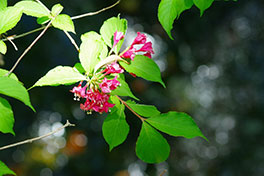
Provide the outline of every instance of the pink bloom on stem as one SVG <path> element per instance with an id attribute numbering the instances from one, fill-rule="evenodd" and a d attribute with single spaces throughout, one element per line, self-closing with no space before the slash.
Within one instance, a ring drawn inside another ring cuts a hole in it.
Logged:
<path id="1" fill-rule="evenodd" d="M 99 85 L 99 86 L 101 89 L 103 93 L 110 93 L 112 89 L 113 90 L 116 89 L 120 84 L 120 83 L 117 79 L 117 75 L 114 79 L 110 80 L 109 80 L 106 78 L 104 78 L 102 83 L 100 84 Z"/>
<path id="2" fill-rule="evenodd" d="M 78 86 L 76 86 L 71 90 L 69 91 L 75 94 L 73 95 L 75 96 L 74 99 L 75 100 L 79 101 L 81 97 L 82 98 L 85 98 L 86 94 L 86 90 L 87 86 L 82 87 L 82 82 L 80 82 Z"/>
<path id="3" fill-rule="evenodd" d="M 123 58 L 130 58 L 132 61 L 134 59 L 136 50 L 135 48 L 131 47 L 130 49 L 120 56 Z"/>
<path id="4" fill-rule="evenodd" d="M 141 32 L 137 32 L 137 36 L 134 40 L 132 44 L 132 46 L 136 44 L 144 44 L 146 41 L 146 35 L 144 34 L 139 33 Z"/>
<path id="5" fill-rule="evenodd" d="M 102 72 L 105 72 L 105 75 L 113 73 L 123 73 L 124 71 L 119 65 L 117 62 L 115 62 L 111 63 L 111 64 L 106 66 L 106 69 Z"/>
<path id="6" fill-rule="evenodd" d="M 145 43 L 143 46 L 141 46 L 143 47 L 136 51 L 137 52 L 148 52 L 152 54 L 154 54 L 153 48 L 152 47 L 152 43 L 150 42 Z"/>
<path id="7" fill-rule="evenodd" d="M 84 104 L 80 104 L 80 108 L 85 111 L 89 111 L 93 110 L 100 113 L 104 112 L 108 112 L 110 107 L 111 108 L 115 105 L 108 102 L 110 95 L 102 93 L 97 90 L 93 90 L 91 89 L 87 91 L 87 95 L 86 100 Z"/>
<path id="8" fill-rule="evenodd" d="M 115 47 L 120 40 L 124 38 L 124 36 L 123 32 L 118 32 L 117 30 L 114 34 L 113 40 L 114 40 L 113 48 L 114 47 Z"/>

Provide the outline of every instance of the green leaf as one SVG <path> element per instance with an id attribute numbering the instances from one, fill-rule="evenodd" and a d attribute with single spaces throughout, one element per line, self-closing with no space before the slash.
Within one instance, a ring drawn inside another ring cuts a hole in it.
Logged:
<path id="1" fill-rule="evenodd" d="M 69 16 L 65 14 L 60 14 L 62 15 L 58 15 L 57 18 L 56 16 L 53 22 L 52 21 L 52 25 L 56 28 L 61 29 L 59 30 L 64 30 L 66 31 L 75 33 L 75 29 L 74 24 L 70 17 L 71 16 Z"/>
<path id="2" fill-rule="evenodd" d="M 0 34 L 4 33 L 9 30 L 16 26 L 16 25 L 19 21 L 22 15 L 22 8 L 14 7 L 7 7 L 7 8 L 1 11 L 0 16 Z"/>
<path id="3" fill-rule="evenodd" d="M 50 18 L 48 16 L 44 16 L 44 17 L 37 18 L 37 23 L 40 24 L 44 24 L 48 22 L 49 20 L 50 22 Z"/>
<path id="4" fill-rule="evenodd" d="M 97 40 L 91 39 L 87 39 L 82 42 L 80 46 L 80 51 L 79 55 L 80 61 L 83 67 L 86 71 L 87 73 L 91 73 L 94 69 L 95 66 L 100 60 L 99 56 L 101 52 L 103 47 L 102 42 L 101 42 Z"/>
<path id="5" fill-rule="evenodd" d="M 13 171 L 8 168 L 1 160 L 0 163 L 0 176 L 11 174 L 9 175 L 16 175 Z"/>
<path id="6" fill-rule="evenodd" d="M 3 133 L 10 133 L 14 135 L 15 135 L 15 134 L 13 130 L 14 120 L 13 112 L 11 107 L 7 100 L 4 100 L 6 99 L 0 97 L 0 131 Z"/>
<path id="7" fill-rule="evenodd" d="M 103 135 L 106 141 L 109 145 L 109 149 L 110 151 L 115 147 L 119 145 L 125 141 L 129 132 L 129 126 L 126 121 L 125 116 L 124 110 L 125 108 L 123 104 L 120 104 L 118 107 L 112 108 L 111 113 L 105 118 L 102 129 Z"/>
<path id="8" fill-rule="evenodd" d="M 112 48 L 113 44 L 113 38 L 114 34 L 116 31 L 126 33 L 127 25 L 127 21 L 125 19 L 121 19 L 118 17 L 113 17 L 105 21 L 100 29 L 100 34 L 102 35 L 103 39 L 107 45 L 111 48 Z M 118 53 L 121 47 L 124 40 L 123 38 L 122 40 L 120 40 L 114 50 L 116 54 Z"/>
<path id="9" fill-rule="evenodd" d="M 5 43 L 1 40 L 0 41 L 0 53 L 5 54 L 7 51 L 7 47 Z"/>
<path id="10" fill-rule="evenodd" d="M 118 77 L 118 79 L 117 79 L 120 83 L 122 85 L 118 86 L 115 90 L 111 90 L 113 91 L 109 94 L 114 95 L 123 96 L 127 96 L 139 101 L 139 99 L 138 98 L 134 96 L 129 87 L 129 86 L 124 79 L 125 78 Z"/>
<path id="11" fill-rule="evenodd" d="M 91 31 L 86 33 L 82 35 L 81 34 L 81 39 L 83 43 L 86 40 L 95 40 L 101 43 L 102 47 L 102 49 L 99 56 L 100 58 L 100 60 L 102 60 L 106 58 L 108 53 L 108 49 L 106 44 L 104 42 L 101 36 L 102 35 L 100 35 L 97 33 L 93 31 Z"/>
<path id="12" fill-rule="evenodd" d="M 202 133 L 199 128 L 190 116 L 185 113 L 177 112 L 171 112 L 173 111 L 155 116 L 145 120 L 149 123 L 154 127 L 163 132 L 173 136 L 181 136 L 189 139 L 190 138 L 198 137 L 199 136 L 207 140 L 207 139 Z"/>
<path id="13" fill-rule="evenodd" d="M 123 62 L 119 62 L 122 67 L 128 72 L 136 74 L 138 76 L 150 81 L 158 82 L 163 85 L 164 88 L 165 86 L 165 85 L 162 80 L 160 70 L 156 63 L 151 59 L 145 56 L 141 55 L 136 55 L 133 61 L 129 65 Z"/>
<path id="14" fill-rule="evenodd" d="M 137 104 L 131 101 L 128 101 L 126 102 L 128 106 L 132 109 L 138 114 L 144 117 L 150 117 L 155 116 L 160 114 L 160 113 L 155 106 L 151 105 Z"/>
<path id="15" fill-rule="evenodd" d="M 21 101 L 26 105 L 30 107 L 33 111 L 35 111 L 30 102 L 29 94 L 28 93 L 26 89 L 17 81 L 12 78 L 8 77 L 0 77 L 0 94 L 3 94 L 17 99 Z"/>
<path id="16" fill-rule="evenodd" d="M 8 70 L 2 69 L 0 67 L 0 77 L 5 76 L 8 72 Z M 17 81 L 19 81 L 17 77 L 14 73 L 11 73 L 9 76 L 9 78 L 11 78 Z"/>
<path id="17" fill-rule="evenodd" d="M 183 11 L 191 8 L 193 4 L 193 1 L 191 0 L 161 0 L 158 10 L 158 18 L 161 24 L 171 39 L 173 40 L 172 36 L 171 35 L 171 31 L 173 27 L 173 23 L 176 18 L 179 18 L 180 15 Z"/>
<path id="18" fill-rule="evenodd" d="M 202 16 L 205 10 L 211 6 L 214 0 L 193 0 L 194 4 L 200 9 L 200 16 Z"/>
<path id="19" fill-rule="evenodd" d="M 56 4 L 52 7 L 51 12 L 51 13 L 54 17 L 55 16 L 59 15 L 62 11 L 64 7 L 60 4 Z"/>
<path id="20" fill-rule="evenodd" d="M 81 64 L 80 63 L 76 63 L 74 66 L 74 68 L 78 70 L 82 75 L 83 73 L 84 75 L 85 71 Z"/>
<path id="21" fill-rule="evenodd" d="M 37 81 L 32 87 L 43 86 L 53 86 L 64 85 L 68 85 L 73 84 L 79 81 L 86 80 L 86 77 L 73 68 L 68 66 L 58 66 L 53 69 L 52 69 L 44 76 Z"/>
<path id="22" fill-rule="evenodd" d="M 0 11 L 5 9 L 7 6 L 7 0 L 1 0 L 0 3 Z"/>
<path id="23" fill-rule="evenodd" d="M 168 158 L 170 151 L 170 147 L 165 138 L 157 131 L 148 124 L 145 122 L 143 122 L 139 137 L 138 137 L 136 145 L 136 153 L 139 158 L 145 162 L 150 163 L 159 163 L 164 161 Z"/>
<path id="24" fill-rule="evenodd" d="M 40 18 L 38 17 L 48 16 L 50 15 L 48 10 L 40 4 L 34 1 L 28 0 L 26 1 L 21 1 L 15 4 L 15 7 L 22 8 L 23 13 L 26 13 L 24 14 L 31 16 L 36 17 Z"/>

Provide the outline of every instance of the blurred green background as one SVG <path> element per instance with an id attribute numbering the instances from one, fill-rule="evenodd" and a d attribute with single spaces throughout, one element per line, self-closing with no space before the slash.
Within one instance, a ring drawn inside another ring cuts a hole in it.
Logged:
<path id="1" fill-rule="evenodd" d="M 31 101 L 37 112 L 35 113 L 21 103 L 13 99 L 8 99 L 12 105 L 16 120 L 14 128 L 16 136 L 0 134 L 0 146 L 44 134 L 62 125 L 68 119 L 77 125 L 53 136 L 34 143 L 21 146 L 0 152 L 1 159 L 20 176 L 85 176 L 90 175 L 129 176 L 159 175 L 166 168 L 168 172 L 163 175 L 198 176 L 264 176 L 264 60 L 264 1 L 254 0 L 242 0 L 235 2 L 215 1 L 212 6 L 206 11 L 202 18 L 199 17 L 199 10 L 195 7 L 183 13 L 175 23 L 172 33 L 174 40 L 170 40 L 158 22 L 157 17 L 158 0 L 123 0 L 120 4 L 114 8 L 98 15 L 81 19 L 74 21 L 77 35 L 72 35 L 80 45 L 80 34 L 93 30 L 98 32 L 104 20 L 119 14 L 128 20 L 128 30 L 126 37 L 125 45 L 129 45 L 135 36 L 137 31 L 145 32 L 153 43 L 155 54 L 153 59 L 157 62 L 162 72 L 163 79 L 168 89 L 164 89 L 159 84 L 149 82 L 127 75 L 127 79 L 135 95 L 141 99 L 141 103 L 156 105 L 160 111 L 165 112 L 172 110 L 186 112 L 192 116 L 210 142 L 197 138 L 193 139 L 175 138 L 164 134 L 171 146 L 171 154 L 167 161 L 159 164 L 147 164 L 139 160 L 135 154 L 135 144 L 140 128 L 140 120 L 127 111 L 127 120 L 130 125 L 130 132 L 126 141 L 111 152 L 103 138 L 101 128 L 105 115 L 87 115 L 79 109 L 79 103 L 73 100 L 73 95 L 69 91 L 74 86 L 66 86 L 35 88 L 30 91 Z M 16 69 L 15 72 L 26 87 L 30 87 L 49 70 L 58 65 L 66 65 L 73 66 L 78 60 L 78 54 L 64 33 L 55 29 L 49 29 L 44 36 L 25 57 Z M 111 0 L 76 0 L 72 1 L 42 0 L 49 8 L 56 3 L 60 3 L 65 7 L 64 12 L 72 16 L 98 10 L 116 2 Z M 10 43 L 8 43 L 8 53 L 4 56 L 0 56 L 1 68 L 10 69 L 23 50 L 33 41 L 37 33 L 14 41 L 20 50 L 15 52 Z M 22 20 L 15 29 L 8 33 L 9 35 L 22 33 L 39 27 L 33 18 L 24 15 Z M 18 1 L 9 1 L 10 6 Z"/>

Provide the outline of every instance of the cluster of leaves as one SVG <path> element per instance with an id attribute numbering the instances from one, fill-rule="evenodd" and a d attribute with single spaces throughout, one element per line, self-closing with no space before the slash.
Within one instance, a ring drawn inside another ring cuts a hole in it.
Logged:
<path id="1" fill-rule="evenodd" d="M 200 9 L 200 16 L 202 16 L 205 10 L 209 8 L 212 4 L 215 1 L 213 0 L 161 0 L 158 10 L 158 18 L 161 24 L 171 39 L 173 39 L 172 34 L 171 36 L 171 31 L 173 27 L 173 24 L 174 20 L 179 18 L 181 13 L 186 10 L 190 9 L 191 7 L 195 5 L 196 7 Z M 238 0 L 234 0 L 232 1 L 236 1 Z"/>
<path id="2" fill-rule="evenodd" d="M 75 33 L 75 31 L 73 23 L 69 15 L 63 14 L 59 14 L 62 12 L 63 8 L 60 4 L 57 4 L 52 7 L 51 12 L 42 5 L 34 1 L 29 0 L 25 1 L 20 1 L 13 6 L 7 6 L 7 0 L 1 0 L 0 5 L 0 36 L 3 37 L 5 33 L 15 27 L 20 20 L 23 13 L 29 16 L 36 17 L 37 19 L 38 24 L 43 24 L 47 23 L 52 20 L 52 26 L 59 29 Z M 0 53 L 4 54 L 8 51 L 6 45 L 3 40 L 0 40 Z"/>
<path id="3" fill-rule="evenodd" d="M 63 8 L 59 3 L 53 6 L 51 12 L 42 5 L 34 1 L 21 1 L 17 3 L 13 6 L 7 6 L 7 0 L 0 0 L 0 37 L 5 39 L 5 33 L 15 27 L 20 20 L 22 15 L 25 14 L 34 17 L 36 17 L 39 24 L 43 24 L 52 21 L 52 26 L 61 30 L 75 33 L 74 28 L 73 22 L 69 16 L 64 14 L 60 14 Z M 30 108 L 35 111 L 30 101 L 29 94 L 22 82 L 19 81 L 17 77 L 14 73 L 10 74 L 4 69 L 0 69 L 0 94 L 2 95 L 11 97 L 21 101 Z M 4 98 L 0 96 L 0 132 L 5 133 L 10 133 L 16 135 L 13 129 L 14 121 L 14 117 L 13 112 L 11 106 L 8 101 Z M 16 174 L 8 168 L 4 163 L 0 161 L 0 175 L 9 174 Z M 4 54 L 8 51 L 5 42 L 1 38 L 0 43 L 0 53 Z"/>
<path id="4" fill-rule="evenodd" d="M 155 106 L 139 104 L 131 100 L 124 101 L 118 96 L 124 96 L 139 100 L 139 99 L 134 96 L 125 80 L 124 74 L 118 74 L 118 79 L 121 83 L 121 86 L 111 92 L 110 100 L 115 105 L 104 121 L 102 128 L 104 138 L 109 145 L 110 151 L 115 147 L 123 143 L 127 137 L 129 130 L 129 126 L 126 121 L 125 106 L 141 119 L 142 123 L 141 131 L 136 144 L 136 155 L 142 160 L 149 163 L 158 163 L 167 159 L 170 152 L 170 147 L 166 140 L 158 131 L 158 130 L 173 136 L 181 136 L 187 138 L 191 138 L 199 136 L 206 139 L 190 116 L 184 113 L 172 112 L 164 113 L 160 113 Z M 95 74 L 101 71 L 100 68 L 117 61 L 127 72 L 132 73 L 146 80 L 157 82 L 165 86 L 161 78 L 161 74 L 158 65 L 151 59 L 142 55 L 136 55 L 133 61 L 129 63 L 121 60 L 118 54 L 124 39 L 119 42 L 117 46 L 111 49 L 113 42 L 114 33 L 117 31 L 125 33 L 127 28 L 127 21 L 118 17 L 112 17 L 104 22 L 100 30 L 100 34 L 93 31 L 85 33 L 81 37 L 82 43 L 81 43 L 79 56 L 80 62 L 75 65 L 75 67 L 63 66 L 58 66 L 50 71 L 33 85 L 33 87 L 40 86 L 53 86 L 73 84 L 80 81 L 87 81 L 91 80 Z M 112 50 L 114 50 L 114 54 L 110 55 Z"/>

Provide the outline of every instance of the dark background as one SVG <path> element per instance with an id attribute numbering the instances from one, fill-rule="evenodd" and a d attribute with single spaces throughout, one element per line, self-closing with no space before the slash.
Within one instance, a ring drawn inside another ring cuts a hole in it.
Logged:
<path id="1" fill-rule="evenodd" d="M 140 120 L 127 111 L 127 120 L 130 126 L 130 132 L 126 141 L 111 152 L 103 138 L 101 128 L 105 115 L 87 115 L 79 109 L 79 104 L 73 100 L 73 96 L 69 91 L 74 86 L 66 86 L 35 88 L 30 91 L 31 101 L 37 112 L 33 113 L 30 109 L 14 99 L 8 99 L 13 108 L 15 119 L 14 129 L 16 133 L 15 137 L 9 134 L 1 134 L 0 141 L 1 146 L 46 133 L 64 123 L 68 118 L 76 127 L 67 128 L 65 132 L 53 137 L 33 143 L 6 150 L 0 153 L 1 159 L 20 176 L 75 176 L 98 175 L 130 176 L 159 175 L 165 168 L 169 171 L 163 175 L 200 176 L 208 175 L 231 176 L 259 176 L 264 175 L 264 124 L 263 120 L 264 108 L 264 20 L 264 1 L 254 0 L 243 0 L 235 2 L 216 1 L 204 14 L 202 18 L 199 17 L 199 10 L 195 7 L 183 13 L 175 23 L 172 33 L 174 40 L 170 40 L 158 22 L 157 17 L 158 0 L 123 0 L 118 6 L 95 16 L 74 20 L 77 35 L 72 35 L 80 45 L 80 34 L 93 30 L 98 32 L 104 20 L 119 14 L 128 21 L 127 45 L 131 42 L 137 31 L 146 33 L 154 44 L 154 59 L 161 68 L 163 79 L 168 89 L 164 89 L 159 84 L 149 82 L 127 75 L 127 79 L 135 95 L 141 99 L 141 103 L 156 105 L 160 111 L 165 112 L 170 110 L 186 112 L 192 116 L 210 142 L 200 138 L 188 139 L 171 137 L 164 134 L 171 146 L 171 153 L 167 161 L 159 164 L 147 164 L 139 160 L 135 154 L 135 144 L 140 128 Z M 24 58 L 15 71 L 17 75 L 27 88 L 31 86 L 49 70 L 58 65 L 73 66 L 78 60 L 78 54 L 64 33 L 55 29 L 50 29 Z M 50 8 L 59 1 L 65 8 L 63 12 L 73 16 L 98 10 L 111 4 L 115 1 L 91 0 L 58 1 L 42 0 Z M 8 43 L 8 53 L 0 58 L 1 68 L 10 69 L 24 49 L 33 41 L 37 33 L 15 40 L 20 51 L 16 52 Z M 39 27 L 34 18 L 23 16 L 22 20 L 14 30 L 7 33 L 9 35 L 22 33 Z M 9 1 L 10 6 L 17 1 Z"/>

